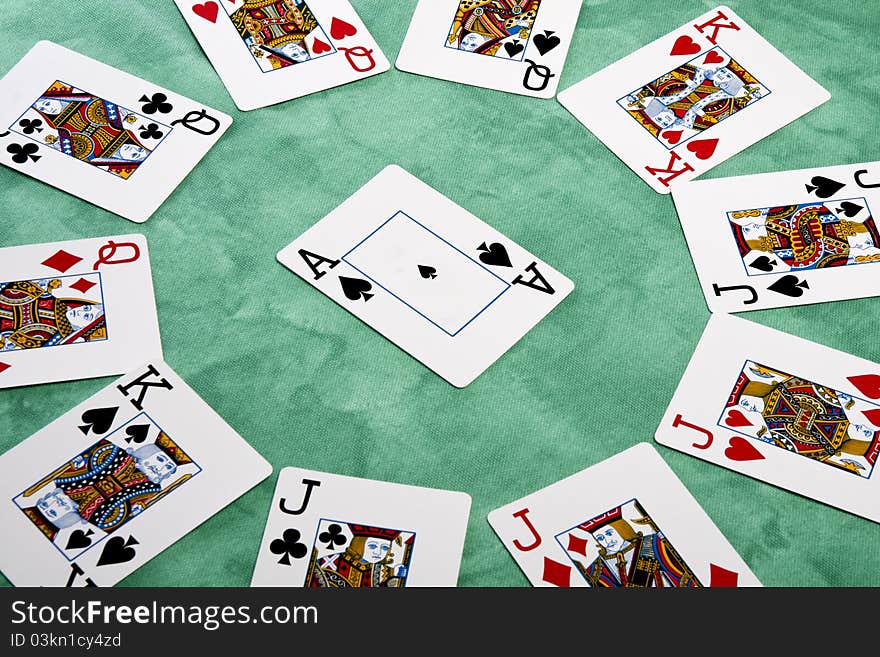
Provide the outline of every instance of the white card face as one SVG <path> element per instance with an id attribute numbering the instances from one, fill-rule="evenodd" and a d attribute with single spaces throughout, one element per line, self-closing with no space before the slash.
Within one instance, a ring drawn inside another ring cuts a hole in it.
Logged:
<path id="1" fill-rule="evenodd" d="M 581 0 L 420 0 L 396 63 L 397 68 L 403 71 L 495 90 L 547 99 L 554 97 L 582 5 Z"/>
<path id="2" fill-rule="evenodd" d="M 656 441 L 686 453 L 880 523 L 880 476 L 875 472 L 880 445 L 880 365 L 733 316 L 713 314 L 656 434 Z"/>
<path id="3" fill-rule="evenodd" d="M 658 193 L 669 193 L 671 185 L 694 178 L 826 102 L 831 95 L 765 40 L 729 8 L 722 5 L 560 93 L 559 102 Z"/>
<path id="4" fill-rule="evenodd" d="M 651 445 L 641 443 L 598 464 L 490 513 L 487 519 L 534 587 L 674 587 L 679 588 L 753 586 L 761 585 L 750 569 Z"/>
<path id="5" fill-rule="evenodd" d="M 5 99 L 0 109 L 0 163 L 1 163 L 139 224 L 147 220 L 183 180 L 232 123 L 230 116 L 48 41 L 40 41 L 0 82 L 0 95 Z"/>
<path id="6" fill-rule="evenodd" d="M 880 237 L 876 213 L 880 208 L 880 162 L 691 182 L 674 186 L 673 197 L 707 303 L 712 312 L 735 312 L 807 304 L 880 295 Z"/>
<path id="7" fill-rule="evenodd" d="M 252 586 L 281 586 L 315 588 L 406 587 L 449 587 L 456 586 L 471 502 L 468 494 L 349 477 L 289 467 L 280 472 L 252 581 Z"/>
<path id="8" fill-rule="evenodd" d="M 466 386 L 528 332 L 573 290 L 573 282 L 398 166 L 389 166 L 330 214 L 278 254 L 279 261 L 458 388 Z"/>
<path id="9" fill-rule="evenodd" d="M 163 362 L 153 361 L 107 387 L 0 457 L 0 521 L 5 539 L 0 543 L 0 569 L 15 586 L 112 586 L 270 475 L 272 468 Z"/>
<path id="10" fill-rule="evenodd" d="M 122 374 L 151 358 L 161 359 L 162 352 L 147 245 L 144 235 L 124 235 L 108 237 L 4 248 L 0 249 L 0 389 L 28 385 Z"/>
<path id="11" fill-rule="evenodd" d="M 239 109 L 246 111 L 264 107 L 342 85 L 387 71 L 391 66 L 380 48 L 347 0 L 211 0 L 201 3 L 194 0 L 175 0 L 178 7 Z"/>

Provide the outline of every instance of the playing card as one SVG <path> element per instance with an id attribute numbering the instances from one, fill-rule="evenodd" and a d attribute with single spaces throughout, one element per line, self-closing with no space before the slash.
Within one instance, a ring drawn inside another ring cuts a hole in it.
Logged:
<path id="1" fill-rule="evenodd" d="M 124 235 L 35 245 L 0 248 L 0 389 L 27 385 L 122 374 L 148 359 L 163 357 L 146 240 L 143 235 Z"/>
<path id="2" fill-rule="evenodd" d="M 376 42 L 347 0 L 211 0 L 201 3 L 196 0 L 175 0 L 178 7 L 239 109 L 247 111 L 304 96 L 387 71 L 391 66 Z"/>
<path id="3" fill-rule="evenodd" d="M 560 93 L 558 101 L 656 191 L 668 194 L 670 185 L 698 176 L 827 101 L 831 95 L 759 35 L 728 7 L 722 5 Z"/>
<path id="4" fill-rule="evenodd" d="M 714 312 L 732 312 L 798 305 L 880 295 L 880 235 L 875 211 L 880 210 L 880 162 L 691 182 L 674 186 L 673 197 L 709 308 Z"/>
<path id="5" fill-rule="evenodd" d="M 231 124 L 231 117 L 184 97 L 48 41 L 38 42 L 0 82 L 0 163 L 17 170 L 140 224 L 149 218 L 197 164 Z"/>
<path id="6" fill-rule="evenodd" d="M 0 521 L 5 539 L 0 543 L 0 569 L 15 586 L 112 586 L 268 476 L 272 468 L 162 361 L 154 361 L 128 374 L 0 456 Z"/>
<path id="7" fill-rule="evenodd" d="M 278 254 L 279 261 L 458 388 L 466 386 L 528 332 L 573 290 L 573 282 L 398 166 L 389 166 L 330 214 Z"/>
<path id="8" fill-rule="evenodd" d="M 631 588 L 668 587 L 678 588 L 760 586 L 760 582 L 653 447 L 646 443 L 641 443 L 600 463 L 490 513 L 488 519 L 496 533 L 534 586 Z"/>
<path id="9" fill-rule="evenodd" d="M 467 494 L 356 478 L 289 467 L 280 472 L 252 581 L 252 586 L 285 586 L 314 588 L 407 587 L 456 586 L 471 501 Z"/>
<path id="10" fill-rule="evenodd" d="M 686 453 L 880 523 L 880 487 L 873 471 L 880 451 L 880 365 L 733 316 L 713 314 L 656 434 L 656 441 Z"/>
<path id="11" fill-rule="evenodd" d="M 581 0 L 420 0 L 396 63 L 397 68 L 404 71 L 505 92 L 542 98 L 552 98 L 556 90 L 582 4 Z"/>

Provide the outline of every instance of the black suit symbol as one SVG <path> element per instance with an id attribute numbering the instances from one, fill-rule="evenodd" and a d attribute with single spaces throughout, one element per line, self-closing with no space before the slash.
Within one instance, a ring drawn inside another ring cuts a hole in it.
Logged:
<path id="1" fill-rule="evenodd" d="M 849 201 L 844 201 L 837 210 L 838 213 L 843 213 L 847 218 L 852 218 L 858 215 L 865 207 Z"/>
<path id="2" fill-rule="evenodd" d="M 376 295 L 367 293 L 372 289 L 372 284 L 364 280 L 339 276 L 339 280 L 345 295 L 349 300 L 357 301 L 363 298 L 364 303 Z"/>
<path id="3" fill-rule="evenodd" d="M 159 131 L 159 126 L 155 123 L 149 123 L 146 127 L 142 127 L 140 131 L 140 137 L 144 139 L 158 139 L 162 137 L 164 133 L 160 129 Z"/>
<path id="4" fill-rule="evenodd" d="M 85 412 L 81 415 L 81 420 L 84 424 L 79 427 L 83 434 L 88 435 L 90 431 L 96 434 L 101 434 L 105 433 L 110 429 L 119 409 L 117 406 L 110 408 L 106 408 L 92 409 Z"/>
<path id="5" fill-rule="evenodd" d="M 505 43 L 505 49 L 510 57 L 514 57 L 523 51 L 525 47 L 517 41 Z"/>
<path id="6" fill-rule="evenodd" d="M 148 424 L 144 424 L 140 425 L 134 425 L 126 427 L 126 435 L 125 442 L 129 444 L 133 442 L 137 444 L 143 443 L 147 437 L 150 425 Z"/>
<path id="7" fill-rule="evenodd" d="M 772 272 L 778 263 L 766 255 L 762 255 L 755 259 L 749 266 L 755 269 L 765 272 Z"/>
<path id="8" fill-rule="evenodd" d="M 797 298 L 804 295 L 804 290 L 808 290 L 809 286 L 807 281 L 800 281 L 797 276 L 791 275 L 785 275 L 767 289 L 786 296 Z"/>
<path id="9" fill-rule="evenodd" d="M 133 536 L 129 535 L 128 539 L 123 539 L 122 536 L 115 536 L 108 540 L 96 565 L 99 566 L 110 565 L 128 562 L 136 556 L 136 550 L 132 546 L 140 544 Z"/>
<path id="10" fill-rule="evenodd" d="M 24 144 L 24 145 L 13 143 L 6 147 L 7 152 L 13 155 L 12 161 L 19 164 L 26 164 L 29 160 L 35 162 L 37 161 L 42 157 L 35 154 L 39 151 L 39 145 L 32 143 Z"/>
<path id="11" fill-rule="evenodd" d="M 41 127 L 43 123 L 41 119 L 23 119 L 19 122 L 19 126 L 23 128 L 22 132 L 27 135 L 29 135 L 35 132 L 42 132 L 43 128 Z"/>
<path id="12" fill-rule="evenodd" d="M 150 115 L 158 112 L 164 114 L 171 112 L 173 108 L 172 104 L 168 102 L 167 94 L 158 92 L 149 97 L 145 94 L 140 97 L 139 102 L 144 103 L 141 110 L 146 114 Z"/>
<path id="13" fill-rule="evenodd" d="M 804 185 L 809 193 L 814 193 L 820 198 L 827 199 L 834 195 L 847 185 L 831 179 L 820 176 L 816 176 L 811 179 L 810 184 Z"/>
<path id="14" fill-rule="evenodd" d="M 347 540 L 339 524 L 334 523 L 330 525 L 326 531 L 319 533 L 318 540 L 326 544 L 327 549 L 333 549 L 337 546 L 341 546 L 345 544 Z"/>
<path id="15" fill-rule="evenodd" d="M 557 47 L 561 42 L 560 38 L 554 35 L 554 31 L 546 31 L 542 34 L 539 34 L 534 37 L 534 42 L 541 56 L 543 56 Z"/>
<path id="16" fill-rule="evenodd" d="M 92 539 L 90 538 L 94 533 L 92 529 L 90 529 L 86 532 L 80 529 L 78 529 L 72 532 L 66 545 L 65 549 L 69 550 L 86 548 L 92 544 Z"/>
<path id="17" fill-rule="evenodd" d="M 433 279 L 437 278 L 437 272 L 436 268 L 426 265 L 418 265 L 418 270 L 422 278 L 427 279 Z"/>
<path id="18" fill-rule="evenodd" d="M 476 249 L 481 252 L 478 257 L 483 263 L 493 266 L 508 267 L 512 267 L 512 263 L 505 247 L 499 243 L 493 243 L 489 245 L 485 241 Z"/>
<path id="19" fill-rule="evenodd" d="M 300 541 L 301 535 L 300 530 L 291 528 L 284 531 L 281 538 L 274 539 L 270 544 L 269 548 L 272 553 L 277 555 L 281 555 L 281 559 L 277 563 L 285 565 L 291 565 L 290 557 L 297 559 L 301 559 L 308 553 L 308 549 L 306 545 Z"/>

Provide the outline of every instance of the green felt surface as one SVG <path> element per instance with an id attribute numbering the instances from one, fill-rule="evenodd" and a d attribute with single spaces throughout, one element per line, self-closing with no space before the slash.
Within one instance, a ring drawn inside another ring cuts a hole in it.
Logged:
<path id="1" fill-rule="evenodd" d="M 43 0 L 18 0 L 0 26 L 0 71 L 5 72 L 39 39 L 51 40 L 232 114 L 232 128 L 152 218 L 141 227 L 6 168 L 0 168 L 0 246 L 140 232 L 148 236 L 165 356 L 169 364 L 276 468 L 273 476 L 124 580 L 124 586 L 248 585 L 278 471 L 286 465 L 468 492 L 473 504 L 459 584 L 520 587 L 528 583 L 486 522 L 487 512 L 640 442 L 650 440 L 709 316 L 670 197 L 655 194 L 559 105 L 394 71 L 350 85 L 255 112 L 239 113 L 171 1 L 94 0 L 53 2 L 49 21 Z M 388 163 L 398 163 L 573 279 L 577 289 L 547 318 L 467 389 L 455 389 L 277 263 L 275 253 L 344 200 Z M 880 18 L 874 2 L 801 0 L 795 3 L 732 0 L 731 7 L 833 94 L 833 100 L 710 172 L 711 177 L 876 160 L 877 154 Z M 660 452 L 765 585 L 880 585 L 880 526 L 659 446 Z M 559 89 L 563 89 L 715 6 L 708 1 L 585 1 Z M 746 314 L 747 318 L 880 362 L 880 298 Z M 108 378 L 0 391 L 0 451 L 10 448 L 112 381 Z M 390 60 L 395 60 L 416 0 L 357 0 L 353 3 Z"/>

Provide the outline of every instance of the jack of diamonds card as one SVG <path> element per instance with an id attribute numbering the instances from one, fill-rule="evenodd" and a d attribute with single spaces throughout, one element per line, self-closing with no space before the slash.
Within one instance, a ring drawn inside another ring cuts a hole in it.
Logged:
<path id="1" fill-rule="evenodd" d="M 397 68 L 403 71 L 511 93 L 542 98 L 552 98 L 555 93 L 582 5 L 581 0 L 421 0 L 417 6 L 396 63 Z"/>
<path id="2" fill-rule="evenodd" d="M 641 443 L 604 461 L 490 513 L 489 523 L 534 586 L 620 588 L 680 588 L 760 586 L 759 581 L 652 446 Z"/>
<path id="3" fill-rule="evenodd" d="M 272 468 L 163 362 L 154 360 L 128 374 L 0 456 L 0 520 L 6 539 L 0 545 L 0 569 L 15 586 L 112 586 L 268 476 Z"/>
<path id="4" fill-rule="evenodd" d="M 471 502 L 467 494 L 357 478 L 288 467 L 280 472 L 252 581 L 252 586 L 286 586 L 310 588 L 396 588 L 456 585 Z"/>
<path id="5" fill-rule="evenodd" d="M 390 64 L 348 0 L 206 0 L 174 0 L 239 109 L 247 111 L 290 100 L 385 72 L 390 68 Z"/>
<path id="6" fill-rule="evenodd" d="M 656 440 L 666 446 L 880 523 L 880 485 L 876 467 L 880 448 L 880 365 L 731 315 L 715 314 L 710 320 L 657 431 Z"/>
<path id="7" fill-rule="evenodd" d="M 671 185 L 694 178 L 826 102 L 831 95 L 771 45 L 729 8 L 722 5 L 560 93 L 559 102 L 658 193 L 669 193 Z"/>
<path id="8" fill-rule="evenodd" d="M 0 249 L 0 389 L 28 385 L 122 374 L 148 358 L 161 358 L 162 352 L 146 238 L 142 235 L 124 235 Z"/>
<path id="9" fill-rule="evenodd" d="M 321 221 L 277 255 L 280 262 L 457 387 L 466 386 L 525 335 L 573 290 L 573 282 L 432 188 L 397 166 L 389 166 Z"/>
<path id="10" fill-rule="evenodd" d="M 38 42 L 0 82 L 0 163 L 140 224 L 146 221 L 192 170 L 231 124 L 231 117 L 196 102 L 50 42 Z"/>
<path id="11" fill-rule="evenodd" d="M 866 163 L 690 182 L 673 187 L 673 197 L 707 303 L 712 312 L 733 312 L 807 304 L 880 295 L 880 216 L 880 162 Z"/>

